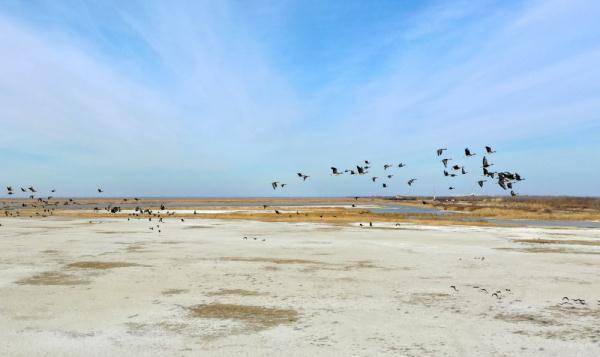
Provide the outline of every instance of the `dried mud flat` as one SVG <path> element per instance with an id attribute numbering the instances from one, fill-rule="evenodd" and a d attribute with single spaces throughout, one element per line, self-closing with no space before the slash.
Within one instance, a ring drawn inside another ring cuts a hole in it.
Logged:
<path id="1" fill-rule="evenodd" d="M 600 356 L 600 229 L 547 229 L 537 228 L 394 225 L 376 221 L 373 229 L 349 225 L 245 221 L 241 220 L 165 219 L 160 232 L 148 230 L 149 222 L 141 220 L 99 219 L 90 225 L 86 219 L 51 219 L 1 218 L 0 237 L 0 355 L 15 356 L 67 355 L 72 356 L 145 355 L 278 355 L 295 356 L 318 355 L 468 356 L 491 355 L 530 356 Z"/>

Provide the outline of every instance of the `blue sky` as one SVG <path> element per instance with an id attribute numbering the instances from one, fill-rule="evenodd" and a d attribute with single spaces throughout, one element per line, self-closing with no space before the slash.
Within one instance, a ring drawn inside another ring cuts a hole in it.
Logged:
<path id="1" fill-rule="evenodd" d="M 499 152 L 492 157 L 496 168 L 519 172 L 528 179 L 517 186 L 519 194 L 600 195 L 600 3 L 589 0 L 493 1 L 141 1 L 0 1 L 0 158 L 0 184 L 54 188 L 63 195 L 92 195 L 99 185 L 111 195 L 241 196 L 290 195 L 446 194 L 448 185 L 456 187 L 455 194 L 506 194 L 496 186 L 476 188 L 483 145 L 491 145 Z M 383 176 L 382 164 L 405 162 L 407 167 L 396 171 L 386 190 L 370 182 L 369 177 L 330 177 L 329 167 L 349 168 L 366 158 L 374 163 L 373 175 Z M 451 181 L 443 177 L 440 163 L 434 152 L 437 147 L 449 147 L 449 155 L 474 173 Z M 269 184 L 274 180 L 290 183 L 283 191 L 273 191 Z M 479 153 L 474 159 L 461 157 L 465 146 Z M 297 170 L 312 176 L 305 184 L 297 181 Z M 404 184 L 411 176 L 420 179 L 412 188 Z"/>

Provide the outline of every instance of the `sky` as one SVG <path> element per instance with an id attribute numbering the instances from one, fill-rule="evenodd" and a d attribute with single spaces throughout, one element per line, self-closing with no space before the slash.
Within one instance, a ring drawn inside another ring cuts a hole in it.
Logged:
<path id="1" fill-rule="evenodd" d="M 110 196 L 304 196 L 473 194 L 504 195 L 508 194 L 490 181 L 478 188 L 484 145 L 492 146 L 497 152 L 489 157 L 493 170 L 516 171 L 527 179 L 514 187 L 520 195 L 600 196 L 600 2 L 592 0 L 483 1 L 291 1 L 35 1 L 3 0 L 0 5 L 0 185 L 33 186 L 44 192 L 54 188 L 58 196 L 93 196 L 99 186 Z M 470 173 L 451 179 L 442 176 L 443 167 L 434 151 L 440 147 L 448 148 L 447 155 Z M 372 163 L 369 176 L 331 176 L 330 166 L 348 170 L 366 159 Z M 370 177 L 394 174 L 384 189 Z M 408 166 L 384 171 L 382 165 L 402 162 Z M 283 190 L 272 190 L 272 180 L 289 183 Z M 466 146 L 478 154 L 470 159 L 463 156 Z M 311 176 L 305 183 L 295 175 L 299 171 Z M 410 188 L 405 182 L 412 177 L 419 180 Z"/>

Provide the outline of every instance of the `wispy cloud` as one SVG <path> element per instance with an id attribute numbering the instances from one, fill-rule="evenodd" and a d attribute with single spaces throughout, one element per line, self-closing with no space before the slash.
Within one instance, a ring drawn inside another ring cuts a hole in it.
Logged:
<path id="1" fill-rule="evenodd" d="M 596 24 L 600 9 L 593 1 L 550 1 L 518 2 L 435 2 L 412 9 L 399 9 L 397 17 L 382 5 L 373 16 L 362 15 L 370 6 L 311 4 L 318 29 L 307 29 L 311 22 L 290 26 L 298 2 L 266 3 L 251 9 L 236 2 L 139 2 L 66 5 L 58 2 L 0 5 L 0 101 L 3 129 L 0 133 L 1 159 L 16 170 L 0 173 L 1 181 L 59 184 L 79 195 L 100 182 L 112 186 L 114 194 L 152 194 L 251 195 L 272 194 L 267 183 L 273 178 L 293 180 L 296 169 L 312 173 L 313 184 L 291 186 L 287 194 L 377 194 L 382 190 L 363 181 L 328 177 L 327 168 L 333 164 L 348 167 L 360 159 L 406 161 L 412 168 L 387 192 L 409 193 L 403 181 L 409 176 L 420 176 L 419 184 L 409 192 L 429 194 L 434 186 L 442 187 L 438 165 L 431 153 L 438 145 L 451 146 L 457 155 L 465 146 L 499 145 L 506 154 L 498 154 L 499 165 L 511 165 L 534 177 L 544 177 L 549 165 L 562 176 L 546 178 L 547 186 L 537 186 L 529 179 L 523 192 L 600 194 L 600 187 L 584 177 L 588 170 L 553 158 L 574 155 L 589 160 L 600 147 L 593 135 L 598 132 L 600 73 L 595 64 L 600 61 L 600 27 Z M 308 37 L 319 44 L 294 47 L 295 39 Z M 458 183 L 460 193 L 470 193 L 473 182 Z M 575 189 L 561 185 L 566 177 L 577 184 Z M 293 62 L 285 50 L 295 49 Z M 318 35 L 326 30 L 326 44 Z M 342 11 L 326 14 L 332 7 Z M 321 57 L 316 51 L 329 51 Z"/>

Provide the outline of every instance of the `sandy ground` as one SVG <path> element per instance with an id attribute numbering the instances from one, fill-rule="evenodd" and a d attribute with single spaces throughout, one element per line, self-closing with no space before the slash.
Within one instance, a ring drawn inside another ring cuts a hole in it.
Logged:
<path id="1" fill-rule="evenodd" d="M 376 223 L 374 228 L 303 223 L 168 219 L 158 228 L 155 221 L 115 219 L 88 220 L 68 218 L 2 218 L 0 225 L 0 356 L 220 355 L 355 356 L 391 355 L 398 356 L 476 356 L 481 355 L 600 356 L 600 230 L 520 228 L 395 226 Z M 575 298 L 585 299 L 585 303 L 573 302 Z M 565 296 L 569 302 L 559 306 Z"/>

